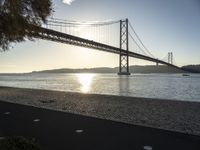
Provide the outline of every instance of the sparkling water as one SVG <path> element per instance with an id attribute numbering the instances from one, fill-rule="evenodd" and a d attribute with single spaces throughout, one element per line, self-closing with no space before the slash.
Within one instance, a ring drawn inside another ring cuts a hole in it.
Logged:
<path id="1" fill-rule="evenodd" d="M 119 95 L 135 97 L 156 98 L 177 100 L 200 101 L 200 74 L 191 74 L 188 76 L 184 76 L 181 74 L 133 74 L 129 76 L 119 76 L 116 74 L 95 74 L 83 73 L 77 74 L 55 73 L 34 73 L 32 74 L 26 74 L 0 75 L 0 86 L 18 87 L 25 88 L 43 89 L 65 91 L 87 93 L 105 94 L 112 95 Z"/>

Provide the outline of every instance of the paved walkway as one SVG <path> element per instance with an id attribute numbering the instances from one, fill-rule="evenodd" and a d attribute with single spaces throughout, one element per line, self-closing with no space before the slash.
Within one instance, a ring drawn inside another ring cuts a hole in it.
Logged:
<path id="1" fill-rule="evenodd" d="M 5 102 L 0 102 L 0 137 L 5 136 L 12 136 L 10 135 L 30 137 L 35 138 L 42 148 L 42 150 L 65 150 L 133 150 L 200 150 L 200 137 L 173 132 L 163 130 L 131 125 L 127 124 L 93 118 L 83 116 L 60 112 L 43 109 L 27 106 L 17 104 L 13 104 Z"/>

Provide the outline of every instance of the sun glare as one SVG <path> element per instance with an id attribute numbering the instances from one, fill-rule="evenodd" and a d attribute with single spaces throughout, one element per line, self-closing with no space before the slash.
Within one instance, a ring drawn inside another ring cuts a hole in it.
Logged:
<path id="1" fill-rule="evenodd" d="M 81 87 L 80 88 L 81 92 L 86 93 L 88 93 L 90 91 L 93 79 L 95 75 L 96 74 L 83 73 L 85 74 L 79 74 L 75 75 L 77 76 L 79 83 L 80 81 Z"/>

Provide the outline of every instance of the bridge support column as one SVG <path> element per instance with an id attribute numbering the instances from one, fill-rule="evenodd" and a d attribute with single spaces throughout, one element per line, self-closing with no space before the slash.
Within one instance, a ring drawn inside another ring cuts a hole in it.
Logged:
<path id="1" fill-rule="evenodd" d="M 159 64 L 160 63 L 156 62 L 156 66 L 159 66 Z"/>
<path id="2" fill-rule="evenodd" d="M 130 75 L 129 68 L 129 60 L 128 51 L 129 49 L 128 44 L 129 46 L 128 37 L 128 19 L 124 20 L 120 20 L 120 50 L 124 49 L 125 51 L 126 49 L 126 53 L 122 53 L 122 51 L 120 51 L 119 62 L 119 70 L 118 75 Z"/>

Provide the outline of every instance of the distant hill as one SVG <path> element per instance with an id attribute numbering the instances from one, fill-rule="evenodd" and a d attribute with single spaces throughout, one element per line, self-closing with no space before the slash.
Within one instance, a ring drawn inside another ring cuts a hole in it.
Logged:
<path id="1" fill-rule="evenodd" d="M 102 67 L 98 67 L 100 68 L 90 68 L 74 69 L 65 68 L 59 69 L 46 70 L 40 71 L 34 71 L 31 73 L 114 73 L 118 71 L 114 69 L 116 68 Z"/>
<path id="2" fill-rule="evenodd" d="M 100 67 L 98 68 L 90 68 L 74 69 L 64 68 L 60 69 L 56 69 L 40 71 L 34 71 L 31 73 L 117 73 L 119 69 L 118 68 L 118 67 L 113 68 L 105 67 Z M 130 72 L 133 73 L 183 73 L 184 71 L 174 68 L 173 68 L 166 66 L 162 65 L 158 66 L 148 65 L 146 66 L 130 66 Z"/>
<path id="3" fill-rule="evenodd" d="M 182 73 L 185 72 L 179 69 L 174 68 L 163 65 L 156 66 L 150 65 L 146 65 L 148 66 L 130 66 L 130 72 L 137 73 Z"/>
<path id="4" fill-rule="evenodd" d="M 186 65 L 188 66 L 183 66 L 182 69 L 189 72 L 196 73 L 200 73 L 200 65 Z"/>

